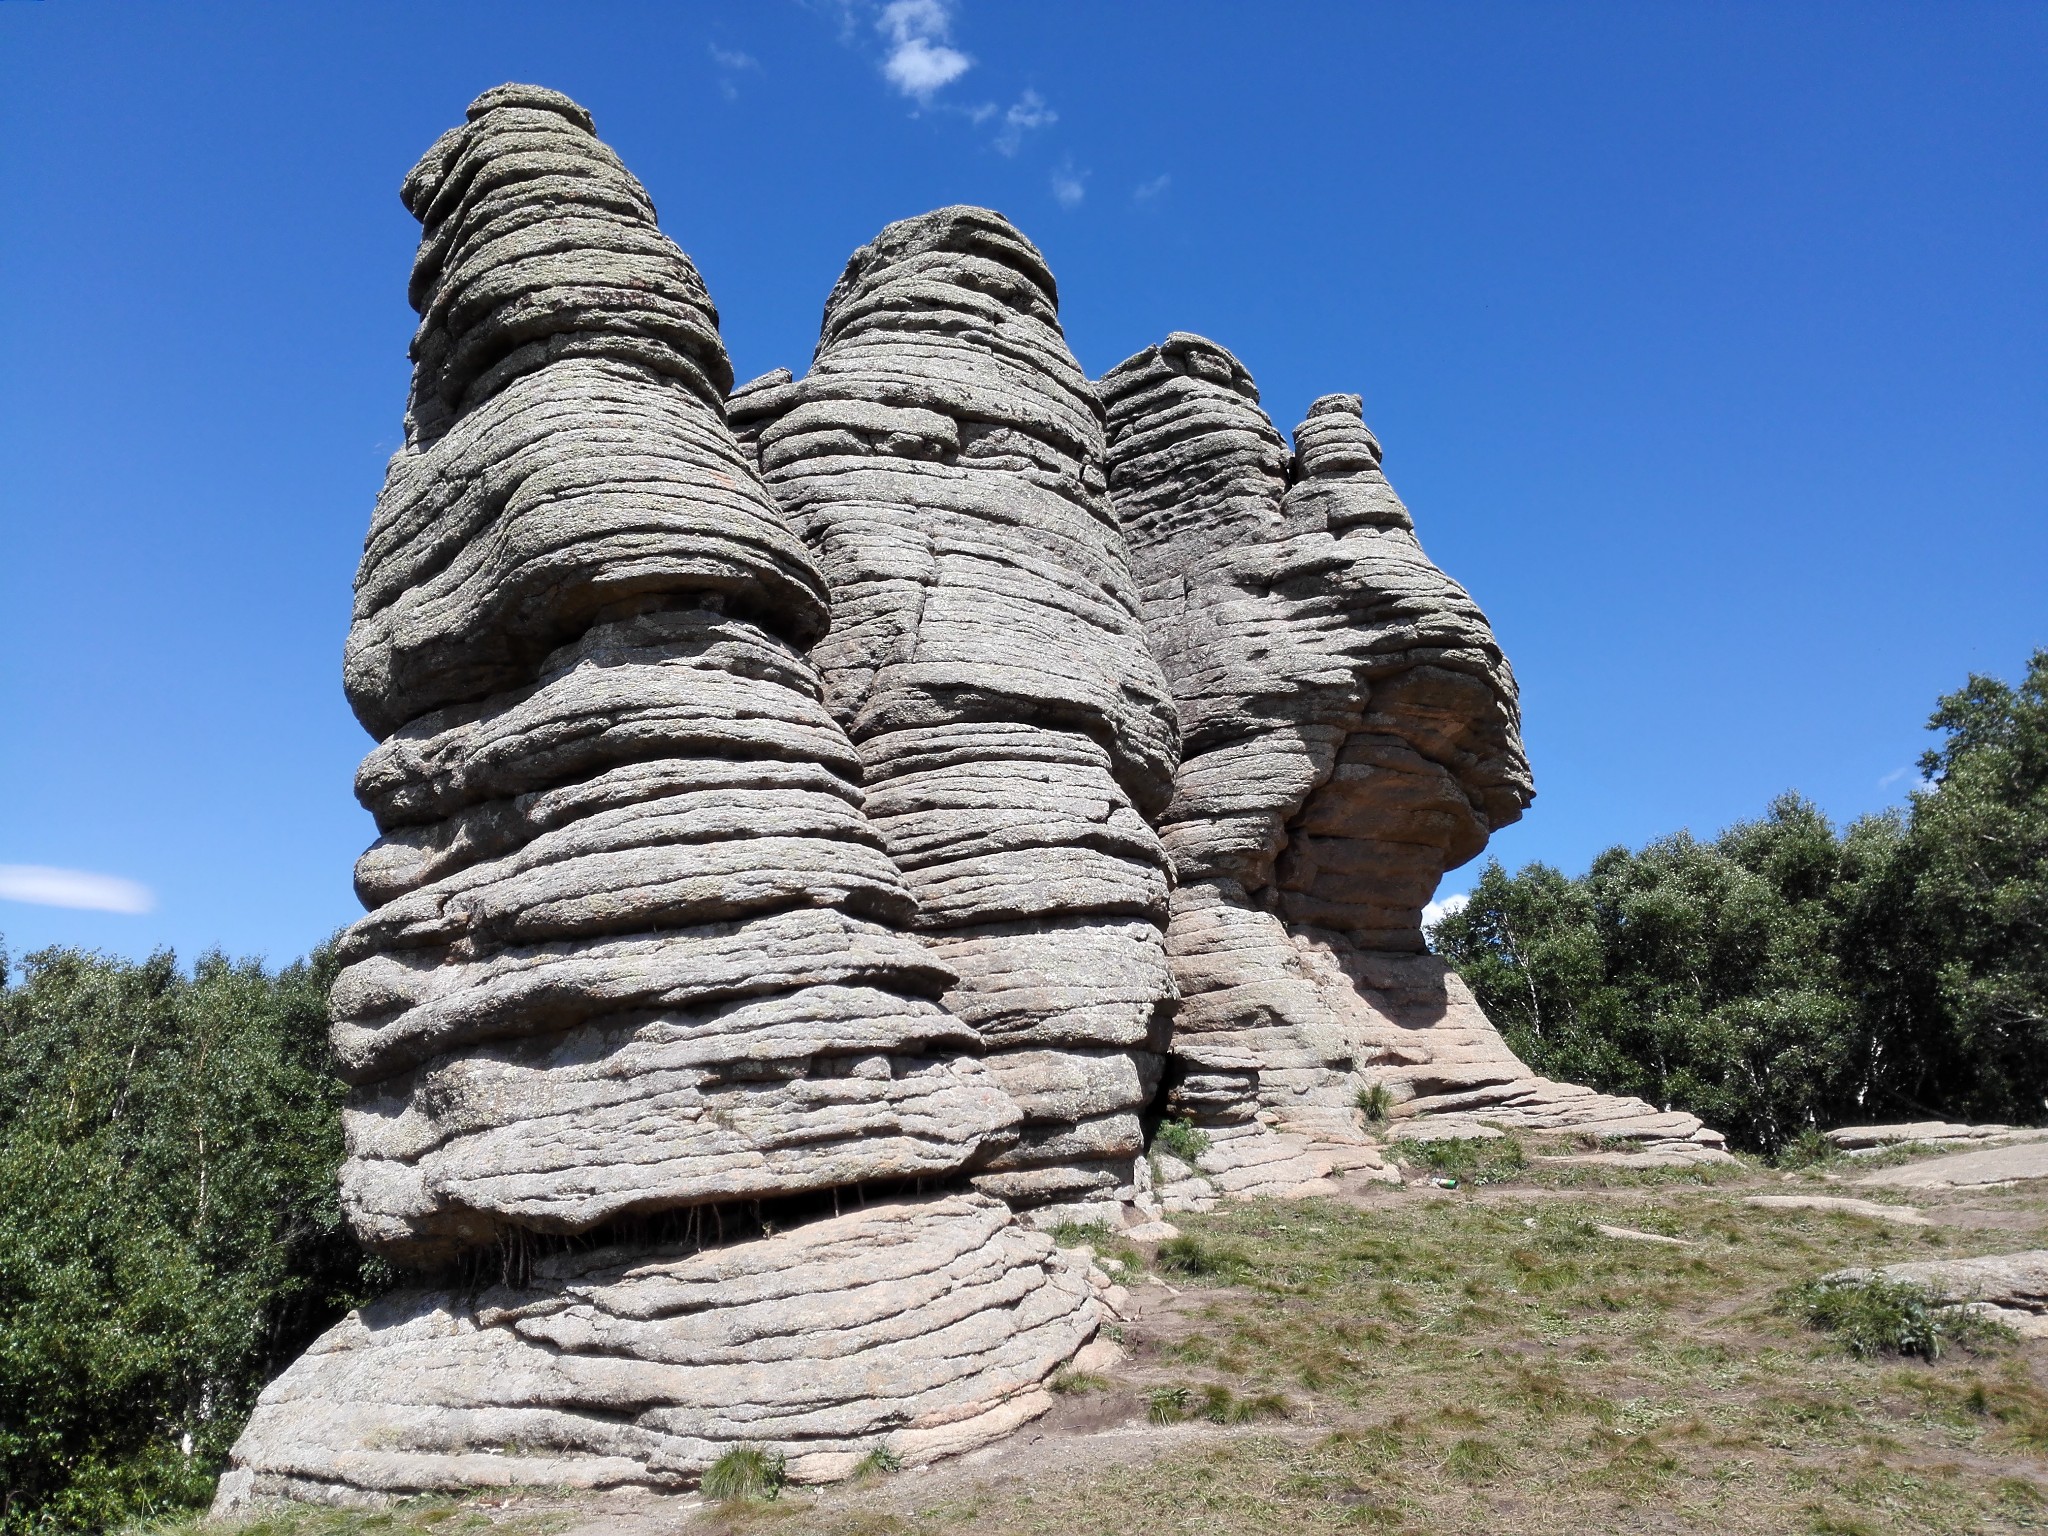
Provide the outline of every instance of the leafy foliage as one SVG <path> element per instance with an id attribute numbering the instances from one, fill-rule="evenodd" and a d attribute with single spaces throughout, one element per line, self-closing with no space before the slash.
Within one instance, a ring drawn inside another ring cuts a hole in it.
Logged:
<path id="1" fill-rule="evenodd" d="M 1209 1149 L 1210 1138 L 1189 1121 L 1177 1118 L 1167 1118 L 1161 1122 L 1155 1135 L 1155 1145 L 1188 1164 L 1194 1165 L 1199 1157 Z"/>
<path id="2" fill-rule="evenodd" d="M 327 1052 L 324 999 L 334 966 L 324 953 L 274 974 L 209 955 L 186 977 L 167 953 L 138 964 L 63 949 L 30 955 L 22 985 L 9 987 L 0 961 L 0 1534 L 100 1529 L 204 1502 L 256 1392 L 316 1334 L 381 1281 L 347 1236 L 337 1201 L 340 1090 Z"/>
<path id="3" fill-rule="evenodd" d="M 1442 919 L 1432 936 L 1518 1051 L 1539 1072 L 1692 1110 L 1749 1148 L 1775 1152 L 1818 1124 L 1935 1115 L 2032 1123 L 2048 1094 L 2048 651 L 2036 652 L 2018 688 L 1981 676 L 1941 700 L 1929 726 L 1946 737 L 1920 764 L 1926 781 L 1903 812 L 1865 818 L 1839 833 L 1813 805 L 1792 794 L 1707 843 L 1682 832 L 1637 850 L 1611 848 L 1578 879 L 1537 863 L 1512 876 L 1490 864 L 1463 910 Z"/>

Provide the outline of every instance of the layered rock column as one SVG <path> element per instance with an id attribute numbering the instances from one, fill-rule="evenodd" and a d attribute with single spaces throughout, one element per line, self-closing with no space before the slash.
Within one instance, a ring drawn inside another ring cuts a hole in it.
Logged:
<path id="1" fill-rule="evenodd" d="M 1012 1137 L 1017 1114 L 971 1057 L 976 1038 L 934 1002 L 951 978 L 899 930 L 915 909 L 862 808 L 856 760 L 802 653 L 829 622 L 824 586 L 720 418 L 729 371 L 708 298 L 687 258 L 655 227 L 651 203 L 574 106 L 545 92 L 487 94 L 407 179 L 406 201 L 425 226 L 412 289 L 422 313 L 406 445 L 393 460 L 364 551 L 345 669 L 350 703 L 382 744 L 363 763 L 357 791 L 385 834 L 358 865 L 358 890 L 373 911 L 344 936 L 333 1002 L 335 1044 L 353 1083 L 344 1200 L 363 1240 L 402 1262 L 433 1262 L 512 1230 L 575 1233 L 624 1215 L 953 1172 L 992 1139 Z"/>
<path id="2" fill-rule="evenodd" d="M 861 755 L 869 813 L 917 902 L 916 928 L 959 979 L 944 1004 L 985 1041 L 988 1067 L 1024 1111 L 1020 1144 L 983 1162 L 977 1185 L 1017 1202 L 1081 1199 L 1130 1186 L 1174 992 L 1160 940 L 1168 896 L 1167 859 L 1147 819 L 1167 805 L 1177 756 L 1175 712 L 1145 639 L 1122 537 L 1105 493 L 1101 408 L 1059 330 L 1054 282 L 1038 251 L 998 214 L 962 206 L 893 224 L 854 256 L 827 303 L 818 354 L 805 379 L 770 374 L 733 396 L 733 424 L 756 449 L 764 479 L 825 572 L 834 627 L 813 653 L 833 712 Z"/>
<path id="3" fill-rule="evenodd" d="M 863 804 L 861 759 L 828 708 L 807 650 L 828 627 L 826 584 L 724 421 L 730 371 L 704 285 L 580 107 L 553 92 L 512 85 L 482 95 L 405 180 L 404 201 L 424 226 L 411 297 L 421 316 L 404 446 L 392 461 L 364 549 L 344 672 L 350 704 L 379 741 L 356 783 L 383 834 L 357 866 L 368 915 L 340 940 L 332 1038 L 350 1083 L 343 1207 L 365 1245 L 452 1288 L 405 1291 L 339 1326 L 262 1396 L 222 1490 L 227 1501 L 274 1492 L 327 1499 L 510 1482 L 682 1486 L 736 1442 L 784 1451 L 819 1476 L 893 1436 L 910 1456 L 975 1444 L 1050 1403 L 1042 1384 L 1096 1329 L 1105 1281 L 1076 1269 L 987 1195 L 916 1198 L 1017 1145 L 1021 1111 L 980 1061 L 976 1029 L 938 1004 L 956 977 L 909 931 L 917 906 Z"/>
<path id="4" fill-rule="evenodd" d="M 1419 920 L 1443 872 L 1473 858 L 1532 798 L 1514 679 L 1481 611 L 1422 551 L 1407 511 L 1387 481 L 1356 395 L 1323 396 L 1297 430 L 1293 454 L 1266 417 L 1247 369 L 1214 342 L 1179 332 L 1120 365 L 1100 382 L 1108 414 L 1111 493 L 1129 541 L 1150 637 L 1179 704 L 1185 754 L 1173 800 L 1158 822 L 1179 876 L 1168 940 L 1182 1000 L 1175 1031 L 1177 1092 L 1195 1112 L 1227 1122 L 1255 1102 L 1287 1126 L 1326 1141 L 1357 1136 L 1357 1091 L 1384 1082 L 1404 1117 L 1457 1112 L 1436 1131 L 1484 1131 L 1471 1116 L 1547 1129 L 1587 1128 L 1663 1144 L 1717 1144 L 1692 1118 L 1538 1079 L 1514 1057 L 1455 975 L 1427 952 Z"/>

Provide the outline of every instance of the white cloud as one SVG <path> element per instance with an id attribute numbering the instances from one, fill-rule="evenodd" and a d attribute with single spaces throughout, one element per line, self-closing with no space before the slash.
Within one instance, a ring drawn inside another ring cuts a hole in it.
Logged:
<path id="1" fill-rule="evenodd" d="M 1003 124 L 994 141 L 995 149 L 1007 156 L 1015 155 L 1020 147 L 1025 133 L 1056 123 L 1058 116 L 1035 90 L 1026 89 L 1017 102 L 1011 105 L 1003 115 Z M 975 116 L 975 121 L 980 122 L 993 111 L 993 107 Z"/>
<path id="2" fill-rule="evenodd" d="M 749 70 L 758 72 L 761 67 L 757 59 L 743 51 L 722 48 L 714 42 L 708 45 L 710 54 L 720 72 L 719 86 L 722 97 L 728 101 L 738 101 L 740 93 L 734 76 Z"/>
<path id="3" fill-rule="evenodd" d="M 1463 911 L 1469 904 L 1469 895 L 1461 893 L 1447 896 L 1430 902 L 1424 907 L 1421 925 L 1425 933 L 1432 929 L 1444 918 Z"/>
<path id="4" fill-rule="evenodd" d="M 145 886 L 124 878 L 62 868 L 28 865 L 0 865 L 0 899 L 39 905 L 129 914 L 143 914 L 155 908 L 155 895 Z"/>
<path id="5" fill-rule="evenodd" d="M 1162 174 L 1138 185 L 1134 190 L 1134 199 L 1139 202 L 1147 202 L 1155 200 L 1166 192 L 1171 182 L 1171 174 Z"/>
<path id="6" fill-rule="evenodd" d="M 972 68 L 972 58 L 949 46 L 951 19 L 949 0 L 893 0 L 883 8 L 876 25 L 892 44 L 882 66 L 885 77 L 904 95 L 927 104 L 934 93 Z"/>
<path id="7" fill-rule="evenodd" d="M 1051 188 L 1055 199 L 1063 208 L 1072 209 L 1078 207 L 1086 195 L 1085 183 L 1088 172 L 1074 170 L 1069 161 L 1051 174 Z"/>

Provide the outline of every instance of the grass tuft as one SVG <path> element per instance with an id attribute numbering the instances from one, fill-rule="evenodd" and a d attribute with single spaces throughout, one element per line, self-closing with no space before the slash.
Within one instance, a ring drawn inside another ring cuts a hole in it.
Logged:
<path id="1" fill-rule="evenodd" d="M 854 1480 L 861 1481 L 899 1472 L 903 1465 L 900 1456 L 888 1447 L 886 1443 L 877 1445 L 864 1455 L 855 1466 L 851 1475 Z"/>
<path id="2" fill-rule="evenodd" d="M 1163 1272 L 1194 1278 L 1232 1278 L 1245 1271 L 1246 1261 L 1235 1250 L 1210 1244 L 1191 1234 L 1184 1233 L 1161 1243 L 1154 1257 L 1155 1266 Z"/>
<path id="3" fill-rule="evenodd" d="M 1054 1374 L 1048 1383 L 1049 1390 L 1058 1395 L 1080 1396 L 1110 1388 L 1112 1384 L 1107 1378 L 1084 1372 L 1062 1369 Z"/>
<path id="4" fill-rule="evenodd" d="M 704 1474 L 701 1486 L 706 1497 L 723 1502 L 757 1499 L 771 1500 L 778 1499 L 787 1481 L 786 1459 L 782 1454 L 750 1446 L 737 1446 L 723 1453 Z"/>
<path id="5" fill-rule="evenodd" d="M 1354 1101 L 1355 1106 L 1363 1115 L 1369 1125 L 1383 1126 L 1390 1120 L 1394 1102 L 1392 1091 L 1385 1083 L 1373 1083 L 1359 1090 Z"/>
<path id="6" fill-rule="evenodd" d="M 1446 1453 L 1444 1467 L 1445 1473 L 1460 1481 L 1470 1483 L 1488 1482 L 1511 1470 L 1515 1464 L 1507 1452 L 1494 1441 L 1477 1437 L 1466 1437 L 1455 1441 Z"/>

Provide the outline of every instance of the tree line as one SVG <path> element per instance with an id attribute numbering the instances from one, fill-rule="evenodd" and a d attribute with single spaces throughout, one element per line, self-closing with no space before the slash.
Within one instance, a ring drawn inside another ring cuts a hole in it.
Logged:
<path id="1" fill-rule="evenodd" d="M 324 951 L 278 972 L 209 955 L 185 975 L 167 953 L 140 963 L 54 948 L 31 956 L 15 976 L 0 953 L 0 1535 L 96 1531 L 204 1505 L 259 1389 L 324 1329 L 388 1279 L 349 1239 L 338 1204 L 342 1090 L 327 1046 L 325 998 L 335 967 Z"/>
<path id="2" fill-rule="evenodd" d="M 1847 1123 L 1940 1118 L 2030 1124 L 2042 1121 L 2048 1102 L 2048 650 L 2036 651 L 2017 686 L 1979 675 L 1940 700 L 1928 724 L 1941 741 L 1920 759 L 1921 784 L 1902 809 L 1865 817 L 1840 830 L 1795 793 L 1706 842 L 1680 831 L 1637 850 L 1610 848 L 1575 878 L 1539 862 L 1510 875 L 1495 861 L 1480 876 L 1465 907 L 1434 926 L 1431 943 L 1463 976 L 1519 1055 L 1540 1073 L 1692 1111 L 1748 1150 L 1772 1154 L 1809 1131 Z"/>

